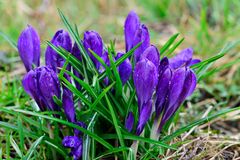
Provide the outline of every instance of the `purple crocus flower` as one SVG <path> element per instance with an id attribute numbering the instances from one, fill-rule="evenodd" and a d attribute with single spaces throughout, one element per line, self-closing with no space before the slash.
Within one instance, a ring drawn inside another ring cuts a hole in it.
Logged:
<path id="1" fill-rule="evenodd" d="M 40 63 L 40 55 L 41 51 L 40 44 L 40 40 L 39 36 L 37 32 L 32 26 L 28 25 L 22 32 L 19 37 L 18 40 L 18 46 L 17 44 L 19 54 L 23 63 L 27 71 L 31 71 L 29 70 L 33 69 L 33 65 L 35 65 L 35 67 L 38 67 Z"/>
<path id="2" fill-rule="evenodd" d="M 136 89 L 136 93 L 138 98 L 138 102 L 139 118 L 137 129 L 137 135 L 140 135 L 146 123 L 150 116 L 152 108 L 152 101 L 151 99 L 156 86 L 157 85 L 158 75 L 156 66 L 150 61 L 147 59 L 143 59 L 137 63 L 135 67 L 133 76 L 134 84 Z"/>
<path id="3" fill-rule="evenodd" d="M 77 121 L 76 120 L 75 110 L 74 105 L 73 96 L 72 92 L 68 89 L 64 87 L 63 86 L 63 91 L 62 100 L 63 108 L 66 116 L 68 120 L 68 121 L 73 122 Z"/>
<path id="4" fill-rule="evenodd" d="M 132 131 L 134 123 L 134 117 L 133 112 L 129 112 L 125 122 L 125 127 L 130 133 Z"/>
<path id="5" fill-rule="evenodd" d="M 123 85 L 127 82 L 130 77 L 132 73 L 132 65 L 129 59 L 128 58 L 120 64 L 118 68 L 118 71 Z M 116 57 L 115 59 L 117 60 L 124 55 L 123 53 L 119 52 Z"/>
<path id="6" fill-rule="evenodd" d="M 58 111 L 60 109 L 58 105 L 54 102 L 53 97 L 54 96 L 58 97 L 59 99 L 61 94 L 60 87 L 60 83 L 55 72 L 50 68 L 48 67 L 39 67 L 37 68 L 29 71 L 24 77 L 22 83 L 25 91 L 33 98 L 34 98 L 37 103 L 39 107 L 42 111 L 46 110 L 45 106 L 46 107 L 50 110 L 54 111 Z"/>
<path id="7" fill-rule="evenodd" d="M 149 46 L 151 47 L 146 48 L 146 50 L 144 51 L 140 57 L 140 60 L 145 59 L 145 58 L 152 62 L 156 67 L 158 69 L 160 62 L 160 55 L 158 49 L 153 45 Z"/>
<path id="8" fill-rule="evenodd" d="M 55 72 L 59 72 L 58 67 L 62 67 L 64 65 L 65 61 L 66 60 L 57 53 L 49 46 L 48 46 L 46 50 L 45 57 L 46 66 L 48 66 L 52 68 Z M 56 32 L 52 40 L 51 39 L 51 43 L 57 47 L 61 47 L 65 49 L 66 51 L 70 52 L 72 48 L 72 44 L 71 39 L 68 33 L 69 32 L 67 32 L 63 30 L 60 30 Z"/>
<path id="9" fill-rule="evenodd" d="M 159 117 L 162 112 L 162 117 L 158 131 L 160 132 L 163 126 L 171 117 L 177 110 L 186 98 L 192 94 L 196 86 L 197 81 L 195 73 L 188 67 L 187 66 L 183 66 L 175 69 L 170 64 L 167 58 L 163 58 L 161 62 L 159 69 L 159 79 L 157 87 L 156 96 L 157 94 L 156 107 L 156 118 L 160 118 Z"/>
<path id="10" fill-rule="evenodd" d="M 124 28 L 125 40 L 126 48 L 126 52 L 127 52 L 135 46 L 133 46 L 134 38 L 135 34 L 138 29 L 140 25 L 140 20 L 138 16 L 134 11 L 130 11 L 125 21 Z"/>
<path id="11" fill-rule="evenodd" d="M 136 63 L 140 60 L 140 57 L 141 55 L 145 50 L 146 49 L 150 46 L 150 36 L 148 30 L 148 29 L 143 23 L 137 30 L 134 37 L 133 46 L 135 46 L 139 43 L 142 42 L 140 46 L 134 51 L 134 59 Z"/>
<path id="12" fill-rule="evenodd" d="M 103 53 L 103 43 L 102 39 L 98 33 L 94 31 L 86 31 L 84 34 L 83 44 L 90 57 L 98 70 L 100 66 L 100 62 L 98 62 L 98 61 L 92 54 L 89 50 L 90 49 L 95 52 L 98 56 L 102 57 Z"/>
<path id="13" fill-rule="evenodd" d="M 183 50 L 178 54 L 172 58 L 169 59 L 169 63 L 172 68 L 175 69 L 176 69 L 182 66 L 190 66 L 198 63 L 201 61 L 198 59 L 192 59 L 193 55 L 193 49 L 191 48 L 187 48 Z"/>

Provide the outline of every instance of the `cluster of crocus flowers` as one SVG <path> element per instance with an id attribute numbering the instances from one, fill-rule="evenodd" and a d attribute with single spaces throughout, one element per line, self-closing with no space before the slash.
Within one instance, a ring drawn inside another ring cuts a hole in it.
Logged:
<path id="1" fill-rule="evenodd" d="M 169 59 L 165 57 L 160 60 L 160 54 L 158 50 L 155 46 L 150 44 L 150 38 L 148 30 L 146 26 L 140 22 L 139 18 L 135 12 L 131 11 L 128 15 L 126 19 L 124 27 L 125 33 L 126 50 L 131 49 L 135 44 L 141 43 L 140 47 L 135 50 L 134 55 L 135 66 L 133 75 L 133 79 L 136 90 L 138 101 L 138 122 L 136 130 L 136 134 L 139 135 L 141 134 L 143 130 L 145 125 L 151 116 L 154 110 L 156 112 L 155 116 L 155 120 L 157 127 L 157 134 L 159 134 L 163 126 L 174 114 L 186 98 L 192 94 L 196 86 L 197 82 L 195 73 L 190 68 L 190 66 L 201 61 L 197 59 L 192 59 L 193 54 L 193 50 L 190 48 L 185 49 L 175 56 Z M 126 121 L 126 127 L 130 132 L 133 127 L 134 117 L 130 111 Z"/>
<path id="2" fill-rule="evenodd" d="M 199 59 L 192 59 L 193 54 L 193 50 L 190 48 L 185 49 L 175 56 L 169 59 L 166 57 L 160 59 L 160 54 L 156 46 L 150 44 L 150 37 L 148 29 L 145 25 L 141 23 L 139 18 L 135 12 L 131 11 L 126 18 L 124 26 L 124 31 L 126 47 L 125 51 L 126 53 L 140 43 L 139 47 L 134 50 L 133 58 L 134 70 L 132 64 L 129 58 L 125 59 L 117 68 L 121 80 L 123 85 L 132 77 L 136 91 L 138 108 L 138 120 L 135 134 L 140 135 L 153 112 L 155 111 L 155 121 L 157 125 L 157 133 L 159 134 L 163 126 L 174 114 L 186 98 L 192 94 L 196 86 L 197 80 L 195 73 L 190 68 L 190 66 L 199 62 Z M 63 110 L 68 121 L 76 124 L 82 127 L 86 127 L 84 123 L 77 120 L 74 105 L 73 93 L 65 86 L 61 84 L 58 78 L 61 69 L 64 65 L 65 59 L 58 54 L 54 49 L 48 46 L 45 53 L 45 66 L 40 66 L 40 56 L 41 52 L 40 45 L 40 39 L 35 29 L 30 26 L 21 32 L 18 42 L 18 50 L 27 72 L 22 81 L 24 89 L 37 103 L 41 111 L 49 110 L 54 111 L 59 111 Z M 86 51 L 97 71 L 101 73 L 105 70 L 104 66 L 96 59 L 92 52 L 96 53 L 103 61 L 108 66 L 110 66 L 110 57 L 108 51 L 104 46 L 104 43 L 100 35 L 95 31 L 87 31 L 83 33 L 83 38 L 80 42 Z M 73 55 L 81 62 L 83 59 L 82 54 L 76 42 L 73 44 L 68 32 L 59 29 L 55 34 L 51 41 L 54 46 L 62 48 Z M 82 154 L 82 133 L 74 129 L 74 135 L 69 135 L 64 137 L 62 142 L 63 146 L 71 149 L 71 154 L 75 159 L 79 159 Z M 134 114 L 130 109 L 126 119 L 126 128 L 130 133 L 133 129 L 134 123 Z M 70 72 L 72 69 L 74 76 L 84 80 L 84 76 L 69 65 L 65 68 Z M 71 77 L 67 74 L 63 75 L 69 82 L 74 84 L 77 89 L 81 91 L 81 87 L 77 81 L 72 82 Z M 112 60 L 115 61 L 122 57 L 125 53 L 123 52 L 118 52 Z M 54 97 L 62 101 L 62 108 L 54 101 Z M 109 80 L 107 76 L 103 81 L 106 86 Z M 53 116 L 59 117 L 57 114 Z"/>

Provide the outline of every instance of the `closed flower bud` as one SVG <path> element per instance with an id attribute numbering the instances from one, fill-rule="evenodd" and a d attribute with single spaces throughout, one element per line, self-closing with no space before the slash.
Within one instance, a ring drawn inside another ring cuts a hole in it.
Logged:
<path id="1" fill-rule="evenodd" d="M 58 67 L 62 67 L 64 65 L 65 61 L 65 59 L 59 55 L 56 51 L 49 46 L 48 46 L 46 50 L 45 57 L 45 61 L 47 66 L 51 67 L 55 72 L 59 72 Z M 51 43 L 57 47 L 61 47 L 67 51 L 70 52 L 72 48 L 72 44 L 71 39 L 68 33 L 69 32 L 67 32 L 63 30 L 60 30 L 56 32 L 52 40 L 51 39 Z"/>
<path id="2" fill-rule="evenodd" d="M 32 70 L 25 75 L 22 82 L 23 84 L 24 89 L 31 97 L 35 99 L 41 110 L 46 110 L 45 107 L 46 107 L 50 110 L 54 111 L 58 111 L 59 109 L 58 105 L 54 102 L 53 97 L 54 96 L 58 97 L 59 99 L 61 94 L 60 87 L 60 83 L 55 72 L 51 69 L 47 67 L 39 67 L 33 70 Z"/>
<path id="3" fill-rule="evenodd" d="M 143 59 L 137 63 L 135 67 L 133 76 L 134 84 L 136 89 L 136 93 L 138 98 L 138 105 L 139 117 L 137 129 L 137 135 L 140 135 L 148 119 L 150 118 L 152 109 L 152 99 L 151 101 L 152 96 L 157 84 L 158 79 L 158 75 L 156 66 L 150 61 L 146 59 Z"/>
<path id="4" fill-rule="evenodd" d="M 146 49 L 150 46 L 150 36 L 148 30 L 148 28 L 143 24 L 141 25 L 140 25 L 135 34 L 133 43 L 133 47 L 140 43 L 141 41 L 141 45 L 134 51 L 134 59 L 136 63 L 140 60 L 140 57 L 141 55 L 145 50 Z"/>
<path id="5" fill-rule="evenodd" d="M 152 62 L 156 67 L 158 69 L 160 62 L 160 55 L 157 48 L 154 46 L 152 45 L 146 49 L 142 54 L 140 57 L 140 61 L 141 60 L 145 58 Z"/>
<path id="6" fill-rule="evenodd" d="M 70 155 L 74 157 L 72 158 L 75 160 L 81 159 L 80 158 L 82 155 L 82 147 L 83 149 L 82 139 L 76 136 L 65 136 L 63 140 L 62 141 L 63 146 L 67 148 L 70 148 L 71 150 Z"/>
<path id="7" fill-rule="evenodd" d="M 100 57 L 102 57 L 103 53 L 103 43 L 102 39 L 98 33 L 94 31 L 86 31 L 84 34 L 83 44 L 91 59 L 95 65 L 98 70 L 100 66 L 100 62 L 98 62 L 98 61 L 92 54 L 89 50 L 90 49 L 94 52 Z"/>
<path id="8" fill-rule="evenodd" d="M 125 39 L 126 51 L 127 52 L 134 47 L 133 44 L 135 34 L 140 25 L 140 21 L 138 16 L 134 11 L 130 11 L 125 21 L 124 28 Z"/>
<path id="9" fill-rule="evenodd" d="M 33 66 L 38 67 L 40 64 L 40 55 L 41 51 L 40 44 L 40 39 L 38 34 L 34 28 L 32 26 L 28 25 L 22 32 L 19 37 L 18 40 L 18 46 L 17 44 L 19 54 L 22 61 L 27 71 L 29 71 L 34 68 L 33 67 Z"/>
<path id="10" fill-rule="evenodd" d="M 129 59 L 128 58 L 120 64 L 118 68 L 118 71 L 123 85 L 127 82 L 130 77 L 132 73 L 132 65 Z M 118 53 L 116 57 L 116 61 L 117 60 L 125 54 L 121 53 Z"/>

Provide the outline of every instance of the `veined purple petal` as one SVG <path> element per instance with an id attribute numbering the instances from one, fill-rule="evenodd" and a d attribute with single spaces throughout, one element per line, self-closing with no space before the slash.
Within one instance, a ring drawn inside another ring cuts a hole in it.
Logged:
<path id="1" fill-rule="evenodd" d="M 133 44 L 135 34 L 140 25 L 140 21 L 138 16 L 134 11 L 130 11 L 127 17 L 126 18 L 124 26 L 125 41 L 126 47 L 126 52 L 127 52 L 134 47 Z"/>
<path id="2" fill-rule="evenodd" d="M 183 50 L 178 54 L 172 58 L 169 59 L 170 66 L 174 69 L 176 69 L 180 67 L 188 64 L 192 59 L 193 53 L 193 49 L 191 48 L 187 48 Z"/>
<path id="3" fill-rule="evenodd" d="M 133 75 L 134 84 L 136 89 L 136 93 L 138 98 L 139 104 L 138 102 L 139 108 L 140 112 L 141 111 L 141 107 L 143 104 L 148 102 L 151 98 L 157 84 L 158 79 L 158 75 L 156 67 L 152 62 L 146 59 L 143 59 L 136 64 Z"/>
<path id="4" fill-rule="evenodd" d="M 191 96 L 195 89 L 197 84 L 197 79 L 196 75 L 192 70 L 188 69 L 187 73 L 188 71 L 187 75 L 187 79 L 191 79 L 191 83 L 189 87 L 189 91 L 188 92 L 187 97 L 190 96 Z"/>
<path id="5" fill-rule="evenodd" d="M 151 115 L 152 107 L 152 100 L 147 101 L 149 102 L 143 104 L 142 109 L 139 115 L 138 123 L 137 127 L 136 134 L 139 135 L 141 134 L 144 128 L 144 127 Z"/>
<path id="6" fill-rule="evenodd" d="M 187 68 L 184 67 L 180 68 L 173 72 L 169 93 L 169 106 L 171 106 L 176 103 L 177 99 L 178 100 L 184 86 L 184 84 L 186 76 L 186 69 Z"/>
<path id="7" fill-rule="evenodd" d="M 125 128 L 130 132 L 131 132 L 134 124 L 134 116 L 132 112 L 129 112 L 125 123 Z"/>
<path id="8" fill-rule="evenodd" d="M 157 98 L 155 106 L 156 108 L 156 117 L 157 119 L 160 115 L 160 114 L 164 109 L 164 107 L 167 103 L 169 91 L 171 82 L 172 75 L 172 71 L 169 67 L 165 69 L 163 69 L 165 70 L 161 72 L 163 72 L 160 76 L 159 74 L 159 79 L 156 91 L 156 94 Z"/>
<path id="9" fill-rule="evenodd" d="M 102 39 L 98 33 L 94 31 L 86 31 L 84 34 L 83 44 L 90 57 L 98 70 L 100 66 L 100 62 L 98 62 L 98 61 L 92 54 L 89 50 L 90 49 L 95 52 L 98 56 L 102 57 L 103 53 L 103 43 Z"/>
<path id="10" fill-rule="evenodd" d="M 158 68 L 160 63 L 160 55 L 157 48 L 154 46 L 152 45 L 146 49 L 142 54 L 140 57 L 140 61 L 141 60 L 145 58 L 149 60 Z"/>
<path id="11" fill-rule="evenodd" d="M 128 58 L 120 64 L 118 68 L 118 71 L 123 85 L 127 82 L 130 77 L 132 73 L 132 65 L 129 59 Z M 119 52 L 116 57 L 116 61 L 117 60 L 125 54 Z"/>
<path id="12" fill-rule="evenodd" d="M 68 121 L 73 122 L 77 121 L 76 120 L 75 110 L 74 105 L 73 95 L 71 91 L 69 89 L 65 88 L 63 88 L 63 92 L 62 103 L 65 114 L 68 120 Z"/>
<path id="13" fill-rule="evenodd" d="M 47 66 L 51 67 L 55 72 L 58 72 L 57 67 L 62 67 L 64 65 L 65 59 L 63 58 L 57 53 L 49 46 L 48 46 L 46 50 L 45 57 L 45 61 Z M 69 33 L 63 30 L 60 30 L 56 32 L 52 40 L 51 39 L 51 43 L 57 47 L 61 47 L 65 49 L 66 51 L 71 52 L 72 46 L 71 37 L 70 39 Z"/>
<path id="14" fill-rule="evenodd" d="M 40 62 L 40 55 L 41 51 L 40 44 L 40 40 L 39 36 L 37 32 L 32 26 L 28 25 L 22 32 L 19 37 L 18 40 L 18 46 L 17 44 L 19 54 L 22 61 L 27 71 L 29 71 L 32 69 L 34 64 L 37 68 L 39 66 Z"/>
<path id="15" fill-rule="evenodd" d="M 135 50 L 134 55 L 134 59 L 136 63 L 140 60 L 140 57 L 141 55 L 145 50 L 146 49 L 150 46 L 150 36 L 148 30 L 148 29 L 143 23 L 137 30 L 134 37 L 133 46 L 134 48 L 138 43 L 142 42 L 140 46 Z"/>
<path id="16" fill-rule="evenodd" d="M 38 79 L 37 74 L 34 70 L 30 70 L 26 75 L 25 73 L 24 79 L 23 77 L 22 83 L 24 90 L 35 100 L 39 107 L 41 111 L 45 111 L 46 110 L 46 106 L 42 96 L 40 93 L 38 85 Z"/>
<path id="17" fill-rule="evenodd" d="M 54 96 L 58 97 L 60 100 L 60 93 L 61 95 L 60 87 L 60 83 L 56 74 L 53 70 L 47 67 L 40 68 L 42 69 L 38 71 L 39 77 L 38 82 L 39 90 L 44 99 L 45 103 L 49 109 L 53 111 L 57 111 L 60 110 L 59 106 L 54 102 L 53 97 Z"/>
<path id="18" fill-rule="evenodd" d="M 80 145 L 81 145 L 82 142 L 80 138 L 76 136 L 65 136 L 63 140 L 62 141 L 63 146 L 69 148 L 76 148 Z"/>

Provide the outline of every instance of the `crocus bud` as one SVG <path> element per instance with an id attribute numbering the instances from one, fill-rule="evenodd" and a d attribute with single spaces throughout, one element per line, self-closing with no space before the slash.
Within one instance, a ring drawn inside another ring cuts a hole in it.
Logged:
<path id="1" fill-rule="evenodd" d="M 132 112 L 129 112 L 127 118 L 125 122 L 125 128 L 130 132 L 131 132 L 134 124 L 134 116 Z"/>
<path id="2" fill-rule="evenodd" d="M 129 59 L 128 58 L 120 64 L 118 68 L 118 71 L 123 85 L 127 82 L 130 77 L 132 73 L 132 65 Z M 125 54 L 122 53 L 118 53 L 115 59 L 117 60 Z"/>
<path id="3" fill-rule="evenodd" d="M 163 110 L 165 105 L 166 105 L 166 101 L 168 96 L 170 84 L 172 76 L 172 71 L 170 67 L 169 68 L 169 63 L 167 58 L 163 58 L 161 61 L 159 68 L 159 77 L 158 84 L 156 90 L 156 102 L 155 107 L 156 113 L 156 117 L 159 118 L 160 114 Z"/>
<path id="4" fill-rule="evenodd" d="M 40 39 L 38 34 L 34 28 L 32 26 L 28 25 L 22 32 L 19 37 L 18 40 L 18 46 L 17 44 L 19 54 L 22 61 L 27 71 L 29 71 L 34 68 L 33 67 L 35 64 L 35 67 L 38 67 L 40 63 L 40 55 L 41 51 L 40 44 Z"/>
<path id="5" fill-rule="evenodd" d="M 158 76 L 157 70 L 155 65 L 150 61 L 146 59 L 143 59 L 136 64 L 133 75 L 134 84 L 136 89 L 136 93 L 138 98 L 138 105 L 141 107 L 143 104 L 148 102 L 151 98 L 157 84 Z"/>
<path id="6" fill-rule="evenodd" d="M 59 109 L 58 105 L 54 102 L 53 97 L 54 95 L 58 98 L 60 98 L 61 91 L 60 90 L 60 83 L 55 72 L 51 69 L 47 67 L 39 67 L 33 70 L 32 70 L 25 75 L 22 82 L 25 91 L 33 98 L 34 98 L 38 105 L 41 110 L 46 110 L 45 107 L 46 107 L 50 110 L 54 111 L 58 111 Z"/>
<path id="7" fill-rule="evenodd" d="M 157 48 L 154 46 L 152 45 L 146 49 L 142 54 L 140 57 L 140 61 L 141 60 L 145 58 L 152 62 L 156 67 L 158 69 L 160 62 L 160 55 Z"/>
<path id="8" fill-rule="evenodd" d="M 98 70 L 100 66 L 100 62 L 98 62 L 98 61 L 92 54 L 89 50 L 90 49 L 96 53 L 99 57 L 102 57 L 103 53 L 103 43 L 102 39 L 98 33 L 94 31 L 86 31 L 84 34 L 83 44 L 91 59 L 95 65 Z"/>
<path id="9" fill-rule="evenodd" d="M 198 59 L 192 59 L 193 55 L 193 49 L 191 48 L 187 48 L 183 50 L 178 54 L 172 58 L 169 59 L 169 63 L 172 68 L 175 69 L 176 69 L 182 66 L 190 66 L 198 63 L 201 61 Z"/>
<path id="10" fill-rule="evenodd" d="M 141 55 L 145 50 L 146 49 L 150 46 L 150 36 L 148 30 L 148 29 L 143 23 L 137 30 L 135 34 L 133 43 L 133 47 L 140 43 L 141 41 L 141 45 L 134 51 L 134 59 L 136 63 L 140 60 L 140 57 Z"/>
<path id="11" fill-rule="evenodd" d="M 65 61 L 66 60 L 57 53 L 49 46 L 48 46 L 46 50 L 45 57 L 45 61 L 47 66 L 51 67 L 55 72 L 59 72 L 58 67 L 62 67 L 64 65 Z M 61 47 L 67 51 L 70 52 L 72 48 L 72 44 L 71 39 L 68 33 L 69 32 L 67 32 L 63 30 L 60 30 L 56 32 L 52 40 L 51 39 L 51 43 L 57 47 Z"/>
<path id="12" fill-rule="evenodd" d="M 82 61 L 82 58 L 80 50 L 78 47 L 77 43 L 74 43 L 74 45 L 71 52 L 73 55 L 74 56 L 80 61 Z M 80 79 L 83 79 L 83 77 L 74 67 L 73 70 L 74 75 Z M 75 84 L 77 89 L 80 90 L 81 90 L 81 87 L 78 82 L 74 79 Z"/>
<path id="13" fill-rule="evenodd" d="M 133 44 L 135 34 L 140 25 L 140 21 L 138 16 L 134 11 L 130 11 L 125 21 L 124 28 L 125 40 L 126 48 L 126 52 L 127 52 L 134 47 Z"/>
<path id="14" fill-rule="evenodd" d="M 146 59 L 143 59 L 136 64 L 133 76 L 134 84 L 136 89 L 136 93 L 138 98 L 139 121 L 138 120 L 137 131 L 137 135 L 140 135 L 147 121 L 150 117 L 152 108 L 152 101 L 151 99 L 154 91 L 157 84 L 158 79 L 158 75 L 156 66 L 150 61 Z"/>
<path id="15" fill-rule="evenodd" d="M 163 126 L 166 122 L 168 120 L 172 117 L 177 110 L 186 98 L 192 94 L 196 86 L 197 81 L 196 80 L 196 76 L 192 70 L 191 70 L 187 67 L 181 67 L 176 70 L 172 71 L 172 76 L 167 97 L 168 97 L 166 102 L 165 103 L 163 114 L 159 128 L 159 132 Z"/>

